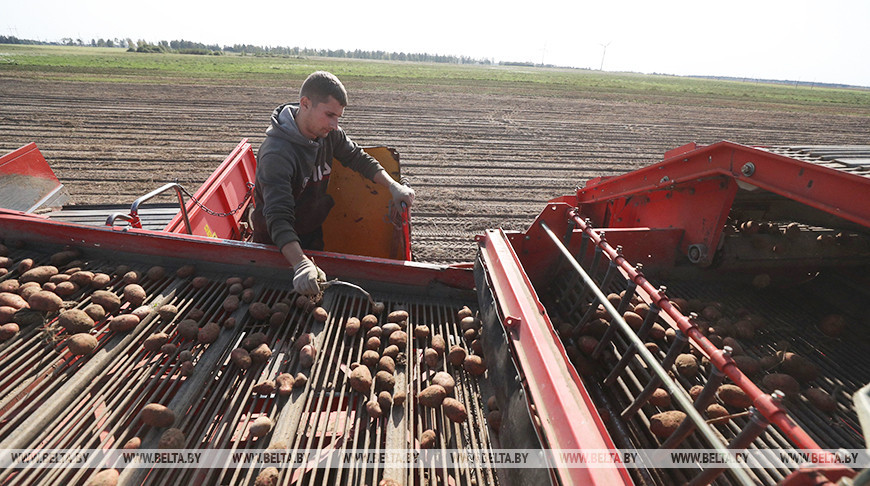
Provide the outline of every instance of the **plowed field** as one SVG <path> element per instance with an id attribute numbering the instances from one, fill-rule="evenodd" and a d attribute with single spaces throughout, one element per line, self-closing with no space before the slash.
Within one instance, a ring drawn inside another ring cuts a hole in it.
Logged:
<path id="1" fill-rule="evenodd" d="M 665 151 L 690 142 L 711 143 L 725 139 L 749 145 L 811 144 L 868 144 L 870 114 L 866 108 L 773 104 L 724 99 L 586 92 L 537 92 L 516 88 L 480 90 L 455 86 L 409 87 L 389 81 L 346 81 L 352 99 L 341 125 L 361 145 L 387 145 L 396 148 L 419 199 L 413 211 L 413 249 L 417 260 L 444 263 L 471 260 L 475 251 L 473 236 L 487 228 L 523 229 L 533 220 L 548 199 L 569 193 L 581 182 L 596 176 L 620 174 L 658 161 Z M 34 140 L 77 203 L 126 204 L 163 183 L 178 180 L 193 192 L 242 138 L 249 138 L 257 150 L 274 105 L 297 98 L 298 81 L 285 88 L 236 82 L 199 85 L 191 81 L 153 79 L 146 83 L 80 82 L 0 73 L 0 151 L 5 153 Z"/>

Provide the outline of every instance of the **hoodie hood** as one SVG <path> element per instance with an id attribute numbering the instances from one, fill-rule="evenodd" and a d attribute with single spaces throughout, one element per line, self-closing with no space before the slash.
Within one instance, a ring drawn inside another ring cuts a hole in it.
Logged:
<path id="1" fill-rule="evenodd" d="M 321 139 L 310 140 L 301 133 L 295 120 L 299 107 L 298 103 L 287 103 L 274 109 L 271 115 L 270 125 L 266 131 L 266 135 L 280 138 L 302 146 L 307 148 L 316 150 L 321 144 Z"/>

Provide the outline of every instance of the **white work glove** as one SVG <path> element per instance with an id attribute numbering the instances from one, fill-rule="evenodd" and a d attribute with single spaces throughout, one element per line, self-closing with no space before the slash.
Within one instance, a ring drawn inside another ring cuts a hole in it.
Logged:
<path id="1" fill-rule="evenodd" d="M 325 282 L 326 278 L 325 273 L 307 258 L 304 258 L 293 267 L 294 271 L 293 283 L 295 292 L 302 295 L 316 295 L 321 291 L 317 282 Z"/>
<path id="2" fill-rule="evenodd" d="M 415 193 L 413 189 L 400 183 L 395 182 L 390 185 L 389 189 L 392 197 L 393 203 L 396 207 L 400 207 L 400 203 L 403 202 L 410 208 L 413 204 Z"/>

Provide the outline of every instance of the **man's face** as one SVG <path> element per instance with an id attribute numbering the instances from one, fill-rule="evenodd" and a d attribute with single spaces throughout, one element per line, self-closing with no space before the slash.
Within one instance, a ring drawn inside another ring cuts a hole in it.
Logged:
<path id="1" fill-rule="evenodd" d="M 309 139 L 324 138 L 327 134 L 338 127 L 338 120 L 343 114 L 344 108 L 334 97 L 328 96 L 327 101 L 316 104 L 310 98 L 304 97 L 300 99 L 300 111 L 296 121 L 301 133 Z"/>

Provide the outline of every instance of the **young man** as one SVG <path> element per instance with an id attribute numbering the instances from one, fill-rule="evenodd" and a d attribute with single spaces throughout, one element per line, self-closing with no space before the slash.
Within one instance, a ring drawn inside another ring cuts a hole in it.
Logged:
<path id="1" fill-rule="evenodd" d="M 294 269 L 293 288 L 298 293 L 308 295 L 319 293 L 318 278 L 325 281 L 326 275 L 303 253 L 303 249 L 323 250 L 322 224 L 335 201 L 326 192 L 333 158 L 367 178 L 389 189 L 396 207 L 403 201 L 409 208 L 413 203 L 415 194 L 412 189 L 393 180 L 379 163 L 348 138 L 337 124 L 347 104 L 347 93 L 341 82 L 331 73 L 319 71 L 309 75 L 301 87 L 299 103 L 289 103 L 276 107 L 271 116 L 271 124 L 257 155 L 256 184 L 254 194 L 256 207 L 252 214 L 254 241 L 276 245 Z"/>

